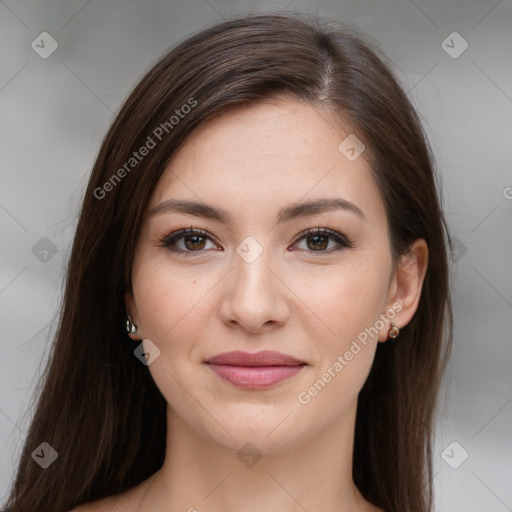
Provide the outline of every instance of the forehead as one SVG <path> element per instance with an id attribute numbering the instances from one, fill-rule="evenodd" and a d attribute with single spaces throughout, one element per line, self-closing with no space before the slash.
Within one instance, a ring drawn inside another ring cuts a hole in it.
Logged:
<path id="1" fill-rule="evenodd" d="M 149 204 L 149 209 L 170 198 L 176 197 L 220 205 L 227 205 L 237 213 L 264 215 L 294 201 L 309 200 L 319 197 L 341 197 L 357 204 L 364 210 L 369 209 L 369 214 L 383 215 L 383 205 L 364 153 L 351 162 L 339 148 L 339 144 L 351 133 L 336 128 L 315 109 L 308 104 L 287 98 L 258 103 L 223 114 L 208 122 L 195 132 L 171 159 L 156 187 Z"/>

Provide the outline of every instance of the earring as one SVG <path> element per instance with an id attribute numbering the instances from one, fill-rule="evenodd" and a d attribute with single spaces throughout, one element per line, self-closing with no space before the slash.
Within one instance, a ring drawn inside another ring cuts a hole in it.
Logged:
<path id="1" fill-rule="evenodd" d="M 391 326 L 388 332 L 388 337 L 391 338 L 397 338 L 400 332 L 400 329 L 392 322 L 391 321 Z"/>
<path id="2" fill-rule="evenodd" d="M 137 327 L 133 322 L 132 318 L 128 315 L 126 321 L 126 331 L 130 334 L 137 332 Z"/>

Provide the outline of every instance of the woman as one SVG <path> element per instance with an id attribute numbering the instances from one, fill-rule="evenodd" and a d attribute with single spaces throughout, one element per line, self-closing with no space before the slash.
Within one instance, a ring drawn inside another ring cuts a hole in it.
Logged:
<path id="1" fill-rule="evenodd" d="M 102 145 L 87 188 L 71 253 L 59 326 L 38 404 L 7 505 L 11 512 L 222 510 L 270 510 L 423 512 L 432 511 L 432 434 L 436 399 L 451 343 L 451 312 L 448 287 L 447 234 L 439 202 L 431 153 L 417 115 L 381 55 L 351 29 L 326 26 L 297 15 L 260 15 L 224 22 L 189 38 L 164 56 L 142 79 L 119 112 Z"/>

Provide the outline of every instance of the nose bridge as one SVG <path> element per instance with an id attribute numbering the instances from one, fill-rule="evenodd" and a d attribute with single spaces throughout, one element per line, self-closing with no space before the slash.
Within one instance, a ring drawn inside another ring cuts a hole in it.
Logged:
<path id="1" fill-rule="evenodd" d="M 247 237 L 239 245 L 234 256 L 233 270 L 230 274 L 230 285 L 226 301 L 228 305 L 227 312 L 228 320 L 237 322 L 243 325 L 247 330 L 255 331 L 269 321 L 281 323 L 285 320 L 287 309 L 282 287 L 279 281 L 270 269 L 276 266 L 272 260 L 272 252 L 267 249 L 253 237 Z"/>
<path id="2" fill-rule="evenodd" d="M 236 280 L 235 285 L 236 293 L 242 300 L 249 299 L 255 304 L 273 294 L 272 290 L 271 273 L 268 267 L 270 263 L 270 254 L 268 250 L 263 248 L 262 244 L 258 242 L 252 237 L 247 237 L 236 249 L 236 255 L 234 263 L 234 272 L 232 278 Z"/>

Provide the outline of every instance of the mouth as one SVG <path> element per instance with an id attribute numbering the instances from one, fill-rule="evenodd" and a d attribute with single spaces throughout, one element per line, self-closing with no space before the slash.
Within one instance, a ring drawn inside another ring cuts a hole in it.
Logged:
<path id="1" fill-rule="evenodd" d="M 275 385 L 291 378 L 300 372 L 308 363 L 282 353 L 270 351 L 262 351 L 254 354 L 238 351 L 221 353 L 204 362 L 220 378 L 242 389 L 264 389 Z"/>

